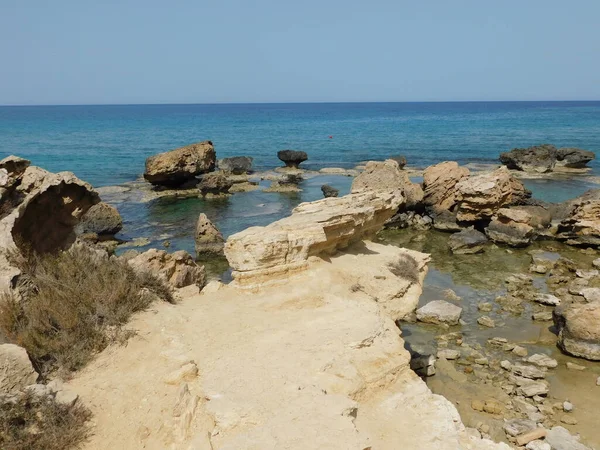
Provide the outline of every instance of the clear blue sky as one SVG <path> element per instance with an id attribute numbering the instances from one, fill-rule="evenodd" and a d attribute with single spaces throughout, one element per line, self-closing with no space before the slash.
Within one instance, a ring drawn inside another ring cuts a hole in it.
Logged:
<path id="1" fill-rule="evenodd" d="M 600 100 L 600 0 L 285 0 L 0 0 L 0 104 L 193 103 L 234 102 L 533 100 Z"/>

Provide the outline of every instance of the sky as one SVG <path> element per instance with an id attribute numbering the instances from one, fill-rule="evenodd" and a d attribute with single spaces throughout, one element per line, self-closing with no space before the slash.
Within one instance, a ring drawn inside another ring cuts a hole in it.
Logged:
<path id="1" fill-rule="evenodd" d="M 0 105 L 81 104 L 402 101 L 576 100 L 600 100 L 600 0 L 294 0 L 0 0 Z"/>

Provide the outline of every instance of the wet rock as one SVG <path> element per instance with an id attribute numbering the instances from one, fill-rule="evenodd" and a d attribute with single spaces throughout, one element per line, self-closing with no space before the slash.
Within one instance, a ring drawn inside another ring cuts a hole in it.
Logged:
<path id="1" fill-rule="evenodd" d="M 567 369 L 572 370 L 578 371 L 582 371 L 586 369 L 586 367 L 581 365 L 570 362 L 567 362 L 566 365 Z"/>
<path id="2" fill-rule="evenodd" d="M 516 364 L 511 367 L 511 372 L 518 376 L 525 378 L 532 379 L 543 379 L 546 375 L 546 371 L 534 366 L 518 365 Z"/>
<path id="3" fill-rule="evenodd" d="M 487 316 L 482 316 L 477 319 L 477 323 L 482 326 L 490 328 L 494 328 L 495 327 L 495 323 L 494 320 Z"/>
<path id="4" fill-rule="evenodd" d="M 452 252 L 456 254 L 473 254 L 482 252 L 484 246 L 488 240 L 484 234 L 472 228 L 468 228 L 454 234 L 452 234 L 448 240 L 448 244 Z"/>
<path id="5" fill-rule="evenodd" d="M 462 308 L 442 300 L 437 300 L 428 303 L 416 311 L 417 320 L 428 323 L 437 324 L 457 325 L 462 312 Z"/>
<path id="6" fill-rule="evenodd" d="M 523 357 L 527 356 L 528 352 L 526 348 L 522 347 L 517 345 L 518 346 L 514 346 L 511 351 L 516 355 L 522 357 Z"/>
<path id="7" fill-rule="evenodd" d="M 214 172 L 213 173 L 209 173 L 202 176 L 197 186 L 200 192 L 200 195 L 204 198 L 214 198 L 229 195 L 229 190 L 234 184 L 223 172 Z"/>
<path id="8" fill-rule="evenodd" d="M 508 152 L 500 154 L 500 161 L 510 169 L 518 170 L 528 172 L 532 172 L 543 173 L 552 172 L 556 164 L 557 158 L 557 150 L 555 146 L 547 144 L 538 146 L 534 146 L 527 148 L 516 148 Z"/>
<path id="9" fill-rule="evenodd" d="M 32 364 L 25 349 L 13 344 L 0 344 L 0 394 L 13 394 L 17 393 L 25 387 L 36 382 L 38 378 L 38 374 L 34 369 Z"/>
<path id="10" fill-rule="evenodd" d="M 529 363 L 534 364 L 540 367 L 551 368 L 555 368 L 558 366 L 558 362 L 554 359 L 546 355 L 542 354 L 533 354 L 524 360 Z"/>
<path id="11" fill-rule="evenodd" d="M 456 184 L 456 198 L 459 203 L 457 214 L 457 220 L 471 222 L 492 218 L 500 208 L 521 203 L 531 196 L 530 192 L 526 190 L 521 182 L 512 176 L 504 166 L 492 172 L 472 177 L 463 180 Z"/>
<path id="12" fill-rule="evenodd" d="M 591 450 L 590 448 L 580 443 L 578 439 L 571 435 L 568 430 L 560 426 L 556 426 L 549 430 L 548 429 L 547 435 L 545 441 L 550 445 L 553 450 Z"/>
<path id="13" fill-rule="evenodd" d="M 556 168 L 581 169 L 586 168 L 587 164 L 595 158 L 595 153 L 593 152 L 576 148 L 560 148 L 557 152 Z"/>
<path id="14" fill-rule="evenodd" d="M 215 168 L 216 158 L 214 147 L 211 141 L 204 141 L 155 155 L 147 158 L 144 177 L 147 181 L 155 185 L 159 185 L 171 187 L 177 187 L 193 179 L 198 175 L 212 171 Z"/>
<path id="15" fill-rule="evenodd" d="M 133 269 L 137 271 L 146 271 L 151 273 L 168 283 L 175 288 L 180 288 L 191 285 L 196 285 L 201 288 L 204 286 L 206 279 L 204 267 L 196 264 L 190 254 L 182 250 L 170 254 L 163 250 L 151 249 L 128 260 L 128 262 Z"/>
<path id="16" fill-rule="evenodd" d="M 460 231 L 464 228 L 456 222 L 456 214 L 446 210 L 438 209 L 436 210 L 430 210 L 429 213 L 433 221 L 433 227 L 438 230 L 445 231 Z"/>
<path id="17" fill-rule="evenodd" d="M 532 219 L 531 215 L 525 210 L 514 208 L 500 208 L 488 226 L 485 230 L 486 234 L 492 241 L 509 245 L 515 247 L 521 247 L 529 245 L 537 236 L 536 228 L 531 225 Z"/>
<path id="18" fill-rule="evenodd" d="M 448 360 L 455 360 L 459 358 L 460 356 L 460 352 L 456 350 L 450 349 L 444 349 L 438 351 L 437 356 L 438 358 L 442 358 Z"/>
<path id="19" fill-rule="evenodd" d="M 600 328 L 598 325 L 600 322 L 600 303 L 596 302 L 587 304 L 572 304 L 559 307 L 554 310 L 554 322 L 558 332 L 558 346 L 567 353 L 576 356 L 592 360 L 600 360 Z"/>
<path id="20" fill-rule="evenodd" d="M 435 357 L 432 355 L 423 355 L 416 353 L 411 356 L 410 367 L 416 373 L 421 376 L 427 377 L 432 376 L 436 373 L 435 364 Z"/>
<path id="21" fill-rule="evenodd" d="M 423 184 L 424 194 L 423 203 L 435 210 L 450 210 L 454 208 L 457 203 L 456 192 L 456 187 L 457 183 L 464 179 L 469 177 L 470 171 L 465 167 L 460 167 L 455 161 L 446 161 L 426 168 L 423 175 Z"/>
<path id="22" fill-rule="evenodd" d="M 500 362 L 500 366 L 505 370 L 506 370 L 510 371 L 512 367 L 512 363 L 511 362 L 507 360 L 504 360 Z"/>
<path id="23" fill-rule="evenodd" d="M 197 257 L 223 255 L 224 244 L 225 240 L 220 232 L 208 218 L 205 213 L 201 213 L 198 218 L 195 233 L 195 248 Z"/>
<path id="24" fill-rule="evenodd" d="M 122 229 L 123 225 L 122 219 L 117 209 L 113 206 L 103 202 L 101 202 L 94 205 L 83 215 L 80 223 L 77 227 L 77 233 L 95 233 L 100 236 L 105 235 L 113 235 L 117 233 Z"/>
<path id="25" fill-rule="evenodd" d="M 307 153 L 303 151 L 289 150 L 282 150 L 277 153 L 277 157 L 284 162 L 286 167 L 293 168 L 297 169 L 302 162 L 307 161 L 308 157 Z"/>
<path id="26" fill-rule="evenodd" d="M 218 165 L 219 169 L 225 172 L 236 175 L 246 174 L 252 171 L 253 158 L 246 156 L 236 156 L 234 157 L 224 158 L 218 161 Z"/>
<path id="27" fill-rule="evenodd" d="M 477 306 L 479 311 L 484 312 L 491 312 L 493 308 L 493 307 L 492 303 L 486 302 L 479 302 Z"/>
<path id="28" fill-rule="evenodd" d="M 338 197 L 339 193 L 339 190 L 334 188 L 333 187 L 326 184 L 321 186 L 321 190 L 325 198 L 334 197 Z"/>
<path id="29" fill-rule="evenodd" d="M 550 321 L 553 319 L 553 315 L 552 311 L 539 311 L 541 312 L 536 312 L 532 314 L 532 319 L 536 321 Z"/>
<path id="30" fill-rule="evenodd" d="M 529 397 L 540 396 L 546 395 L 549 391 L 549 387 L 546 381 L 536 381 L 525 379 L 527 382 L 522 382 L 517 391 L 517 392 L 525 397 Z"/>

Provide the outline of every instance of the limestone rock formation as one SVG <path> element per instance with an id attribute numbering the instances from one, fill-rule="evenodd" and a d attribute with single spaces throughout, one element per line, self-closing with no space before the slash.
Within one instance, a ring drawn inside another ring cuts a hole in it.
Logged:
<path id="1" fill-rule="evenodd" d="M 202 197 L 207 198 L 220 197 L 229 195 L 229 189 L 235 184 L 222 172 L 212 172 L 214 173 L 209 173 L 202 176 L 198 184 L 198 188 Z"/>
<path id="2" fill-rule="evenodd" d="M 530 213 L 524 209 L 512 208 L 500 208 L 496 213 L 489 225 L 485 230 L 487 236 L 493 241 L 499 243 L 503 243 L 515 247 L 521 247 L 529 245 L 537 235 L 535 226 L 532 226 L 534 219 Z"/>
<path id="3" fill-rule="evenodd" d="M 405 171 L 400 170 L 398 163 L 391 159 L 383 162 L 377 161 L 370 161 L 367 163 L 364 171 L 354 179 L 351 189 L 351 193 L 361 192 L 369 190 L 375 190 L 387 192 L 394 192 L 403 197 L 407 208 L 411 208 L 421 203 L 423 199 L 423 190 L 420 185 L 416 183 L 412 183 L 408 175 Z"/>
<path id="4" fill-rule="evenodd" d="M 556 169 L 560 168 L 573 169 L 585 169 L 588 163 L 594 159 L 595 159 L 595 153 L 590 151 L 576 148 L 559 148 L 557 152 L 557 156 Z"/>
<path id="5" fill-rule="evenodd" d="M 13 344 L 0 344 L 0 394 L 13 394 L 19 392 L 25 387 L 37 383 L 38 375 L 34 369 L 25 349 Z"/>
<path id="6" fill-rule="evenodd" d="M 473 254 L 482 252 L 484 246 L 488 240 L 484 234 L 472 228 L 468 228 L 454 234 L 452 234 L 448 240 L 448 244 L 453 254 Z"/>
<path id="7" fill-rule="evenodd" d="M 558 229 L 557 238 L 564 240 L 570 244 L 600 247 L 600 189 L 595 189 L 587 192 L 581 196 L 569 202 L 565 205 L 566 213 L 566 217 L 560 224 Z"/>
<path id="8" fill-rule="evenodd" d="M 543 173 L 552 172 L 555 166 L 557 158 L 557 149 L 554 145 L 545 144 L 538 146 L 534 146 L 526 148 L 516 148 L 508 152 L 500 154 L 500 161 L 510 169 L 519 170 L 529 172 L 536 172 Z"/>
<path id="9" fill-rule="evenodd" d="M 600 362 L 600 303 L 595 302 L 587 304 L 569 304 L 557 307 L 554 311 L 554 322 L 559 332 L 558 345 L 566 352 L 574 356 L 580 357 Z"/>
<path id="10" fill-rule="evenodd" d="M 208 218 L 203 212 L 199 216 L 196 227 L 195 236 L 195 248 L 197 257 L 220 255 L 222 255 L 225 241 L 221 233 Z"/>
<path id="11" fill-rule="evenodd" d="M 169 284 L 175 288 L 181 288 L 191 285 L 195 285 L 201 288 L 205 285 L 206 277 L 204 267 L 197 265 L 190 254 L 182 250 L 170 254 L 163 250 L 151 249 L 128 260 L 128 262 L 133 269 L 137 271 L 148 271 Z"/>
<path id="12" fill-rule="evenodd" d="M 303 180 L 302 174 L 298 173 L 290 173 L 273 180 L 270 186 L 262 192 L 290 193 L 301 192 L 299 185 Z"/>
<path id="13" fill-rule="evenodd" d="M 309 203 L 302 203 L 292 211 L 292 215 L 263 227 L 252 227 L 229 237 L 225 245 L 225 254 L 233 270 L 233 277 L 241 282 L 244 278 L 276 273 L 284 273 L 304 268 L 310 256 L 334 252 L 362 239 L 369 238 L 382 228 L 384 223 L 394 214 L 402 200 L 400 196 L 380 191 L 367 191 L 336 198 L 328 198 Z"/>
<path id="14" fill-rule="evenodd" d="M 99 202 L 98 194 L 87 184 L 69 172 L 52 173 L 35 166 L 27 166 L 26 160 L 18 160 L 13 157 L 9 157 L 15 164 L 11 166 L 5 162 L 5 167 L 14 167 L 15 171 L 6 173 L 11 185 L 5 189 L 0 199 L 0 291 L 13 287 L 16 278 L 21 272 L 8 261 L 8 253 L 33 250 L 40 253 L 45 253 L 67 248 L 76 240 L 75 229 L 82 217 L 91 206 Z"/>
<path id="15" fill-rule="evenodd" d="M 303 151 L 289 150 L 283 150 L 276 153 L 279 159 L 284 162 L 286 167 L 291 168 L 298 169 L 300 164 L 308 159 L 307 153 Z"/>
<path id="16" fill-rule="evenodd" d="M 396 155 L 398 156 L 392 156 L 388 158 L 397 162 L 400 170 L 401 170 L 406 166 L 407 162 L 407 160 L 405 156 L 401 155 Z"/>
<path id="17" fill-rule="evenodd" d="M 30 165 L 30 161 L 13 155 L 11 155 L 1 160 L 0 161 L 0 191 L 11 188 L 18 181 L 25 171 Z M 3 197 L 0 194 L 0 199 Z"/>
<path id="18" fill-rule="evenodd" d="M 334 188 L 333 187 L 326 184 L 321 186 L 321 190 L 325 198 L 334 197 L 338 197 L 339 193 L 339 190 Z"/>
<path id="19" fill-rule="evenodd" d="M 178 187 L 190 180 L 194 179 L 197 175 L 209 172 L 215 169 L 216 156 L 214 147 L 211 141 L 204 141 L 155 155 L 147 158 L 145 167 L 144 178 L 149 182 L 155 185 L 159 185 L 171 187 Z"/>
<path id="20" fill-rule="evenodd" d="M 117 209 L 113 206 L 103 202 L 97 203 L 99 204 L 94 205 L 83 215 L 80 223 L 77 227 L 77 231 L 80 233 L 95 233 L 99 235 L 113 235 L 117 233 L 122 229 L 123 225 L 122 219 Z"/>
<path id="21" fill-rule="evenodd" d="M 456 198 L 459 203 L 457 211 L 457 221 L 471 222 L 490 218 L 502 207 L 523 203 L 531 195 L 519 180 L 515 179 L 505 167 L 501 167 L 492 172 L 464 179 L 456 184 Z"/>
<path id="22" fill-rule="evenodd" d="M 428 323 L 437 324 L 457 325 L 462 313 L 462 308 L 443 300 L 436 300 L 428 303 L 416 311 L 417 320 Z"/>
<path id="23" fill-rule="evenodd" d="M 455 161 L 446 161 L 426 168 L 423 175 L 424 204 L 434 210 L 452 210 L 455 206 L 457 202 L 457 192 L 456 185 L 462 180 L 469 177 L 469 169 L 465 167 L 460 167 Z"/>
<path id="24" fill-rule="evenodd" d="M 244 156 L 237 156 L 235 157 L 224 158 L 218 161 L 218 168 L 223 171 L 232 174 L 236 175 L 240 175 L 250 173 L 252 169 L 253 159 L 252 157 Z"/>

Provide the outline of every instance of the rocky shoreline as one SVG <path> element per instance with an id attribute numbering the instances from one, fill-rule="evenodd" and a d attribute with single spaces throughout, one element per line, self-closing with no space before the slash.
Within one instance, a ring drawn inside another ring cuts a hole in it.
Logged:
<path id="1" fill-rule="evenodd" d="M 600 289 L 600 189 L 558 205 L 535 200 L 519 179 L 529 176 L 564 176 L 566 169 L 581 172 L 594 155 L 589 152 L 545 146 L 514 150 L 500 157 L 508 167 L 467 167 L 448 161 L 421 170 L 409 169 L 404 158 L 365 162 L 355 169 L 304 170 L 299 166 L 309 158 L 304 152 L 285 150 L 277 155 L 286 166 L 264 173 L 252 172 L 252 157 L 236 157 L 217 161 L 213 144 L 207 141 L 148 158 L 144 182 L 95 190 L 69 173 L 51 174 L 15 156 L 0 161 L 2 264 L 1 289 L 27 303 L 26 272 L 13 261 L 33 253 L 68 252 L 77 247 L 104 261 L 121 261 L 141 276 L 151 274 L 171 289 L 180 303 L 137 314 L 132 323 L 139 333 L 124 347 L 111 345 L 63 387 L 46 388 L 20 348 L 8 343 L 0 346 L 9 367 L 0 385 L 5 403 L 31 389 L 90 406 L 96 427 L 85 449 L 127 444 L 127 448 L 309 448 L 316 444 L 329 448 L 397 448 L 400 438 L 408 448 L 439 449 L 471 448 L 586 449 L 574 434 L 579 431 L 585 444 L 600 445 L 592 414 L 600 379 Z M 324 199 L 298 205 L 289 217 L 224 237 L 206 215 L 199 215 L 195 230 L 197 258 L 226 258 L 234 281 L 223 285 L 186 251 L 157 250 L 116 252 L 123 221 L 118 211 L 120 202 L 148 202 L 165 197 L 199 197 L 209 202 L 255 190 L 285 194 L 299 192 L 305 180 L 331 174 L 353 178 L 350 194 L 339 197 L 332 186 L 322 186 Z M 524 339 L 524 329 L 541 332 L 535 340 Z M 444 272 L 451 275 L 445 289 L 436 281 Z M 143 414 L 136 414 L 140 397 L 148 404 Z M 285 414 L 274 414 L 285 397 Z M 220 321 L 236 315 L 235 326 Z M 564 383 L 565 373 L 578 381 Z M 114 419 L 125 413 L 126 423 Z"/>

